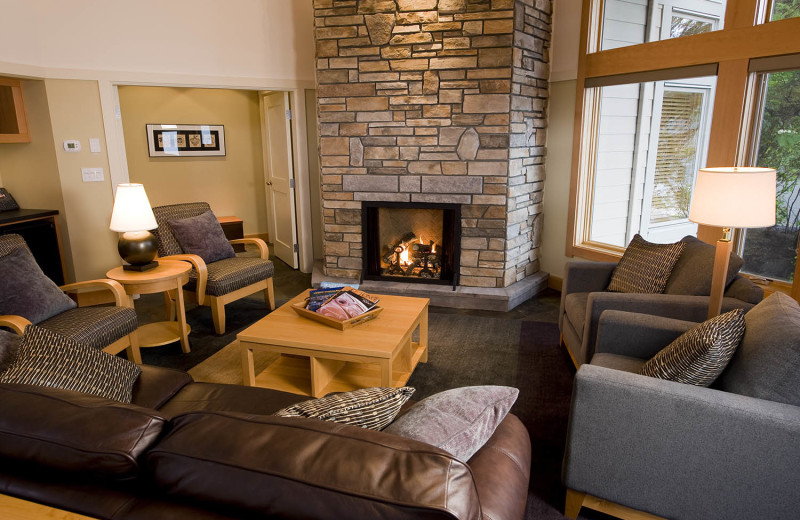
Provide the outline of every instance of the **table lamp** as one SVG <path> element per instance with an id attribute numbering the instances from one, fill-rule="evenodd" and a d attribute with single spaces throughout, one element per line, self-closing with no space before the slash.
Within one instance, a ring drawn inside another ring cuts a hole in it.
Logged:
<path id="1" fill-rule="evenodd" d="M 145 271 L 156 267 L 158 263 L 153 261 L 157 253 L 157 242 L 153 234 L 149 230 L 157 228 L 157 223 L 144 188 L 142 184 L 121 184 L 117 186 L 110 224 L 110 230 L 123 233 L 119 238 L 118 250 L 121 257 L 127 264 L 122 267 L 129 271 Z"/>
<path id="2" fill-rule="evenodd" d="M 723 228 L 723 237 L 717 241 L 708 314 L 709 319 L 720 314 L 730 256 L 732 249 L 731 228 L 747 228 L 766 227 L 774 225 L 776 220 L 776 170 L 771 168 L 743 167 L 700 168 L 695 185 L 689 215 L 689 220 L 698 224 Z"/>

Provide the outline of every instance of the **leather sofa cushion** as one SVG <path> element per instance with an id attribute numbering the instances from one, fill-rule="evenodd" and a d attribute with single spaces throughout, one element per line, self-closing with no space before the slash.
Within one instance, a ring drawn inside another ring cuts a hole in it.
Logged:
<path id="1" fill-rule="evenodd" d="M 73 391 L 12 384 L 0 384 L 0 457 L 32 463 L 39 466 L 72 472 L 88 473 L 96 477 L 122 479 L 135 476 L 139 470 L 139 458 L 159 436 L 166 420 L 151 410 Z"/>
<path id="2" fill-rule="evenodd" d="M 307 400 L 306 396 L 262 388 L 227 384 L 199 383 L 195 382 L 186 385 L 173 397 L 160 408 L 159 412 L 169 417 L 173 417 L 188 412 L 199 411 L 228 412 L 261 415 L 271 415 L 285 407 Z"/>
<path id="3" fill-rule="evenodd" d="M 132 404 L 148 408 L 159 409 L 187 385 L 193 382 L 192 377 L 186 372 L 179 370 L 149 365 L 140 365 L 141 373 L 133 387 L 132 398 Z"/>
<path id="4" fill-rule="evenodd" d="M 229 505 L 234 515 L 254 515 L 292 519 L 347 519 L 356 520 L 445 519 L 478 520 L 482 516 L 476 487 L 470 468 L 443 451 L 420 442 L 356 427 L 312 419 L 231 415 L 194 411 L 171 420 L 171 430 L 146 456 L 156 484 L 169 494 L 198 502 Z"/>

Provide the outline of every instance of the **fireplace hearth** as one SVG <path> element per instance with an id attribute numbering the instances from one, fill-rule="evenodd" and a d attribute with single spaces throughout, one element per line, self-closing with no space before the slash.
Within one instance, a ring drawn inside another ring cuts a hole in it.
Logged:
<path id="1" fill-rule="evenodd" d="M 363 278 L 367 280 L 443 284 L 452 284 L 454 288 L 458 285 L 458 276 L 460 232 L 460 204 L 362 202 L 362 234 L 364 257 Z"/>

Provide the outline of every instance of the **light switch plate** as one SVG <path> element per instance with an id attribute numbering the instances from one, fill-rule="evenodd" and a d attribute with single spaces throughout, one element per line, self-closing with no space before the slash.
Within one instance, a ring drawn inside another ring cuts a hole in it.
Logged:
<path id="1" fill-rule="evenodd" d="M 83 182 L 103 182 L 104 178 L 103 168 L 81 168 L 82 178 Z"/>
<path id="2" fill-rule="evenodd" d="M 99 153 L 101 152 L 100 143 L 100 139 L 98 138 L 90 138 L 89 141 L 90 147 L 90 151 L 93 153 Z"/>

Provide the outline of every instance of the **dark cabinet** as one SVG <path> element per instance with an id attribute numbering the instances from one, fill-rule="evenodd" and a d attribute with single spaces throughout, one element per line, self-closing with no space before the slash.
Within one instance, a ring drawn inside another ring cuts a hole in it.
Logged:
<path id="1" fill-rule="evenodd" d="M 11 234 L 19 234 L 24 238 L 34 257 L 44 273 L 58 285 L 64 285 L 65 277 L 60 247 L 60 240 L 57 225 L 55 218 L 58 214 L 58 210 L 29 210 L 21 209 L 12 211 L 0 212 L 0 235 Z"/>

